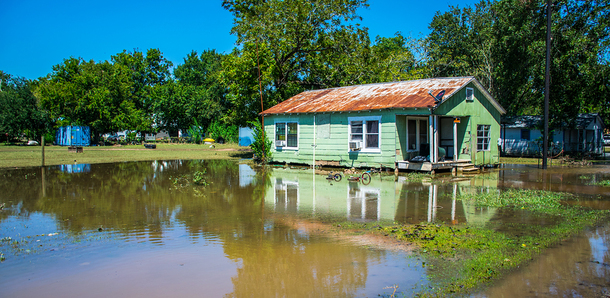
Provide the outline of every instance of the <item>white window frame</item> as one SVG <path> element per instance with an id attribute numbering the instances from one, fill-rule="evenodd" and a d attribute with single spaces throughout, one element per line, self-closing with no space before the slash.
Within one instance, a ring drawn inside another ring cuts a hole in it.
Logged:
<path id="1" fill-rule="evenodd" d="M 349 144 L 352 140 L 352 122 L 359 121 L 363 122 L 363 130 L 362 134 L 363 136 L 362 143 L 362 149 L 356 152 L 371 153 L 381 153 L 382 140 L 381 135 L 382 137 L 382 127 L 381 116 L 363 116 L 361 117 L 348 117 L 348 152 L 349 150 Z M 378 147 L 366 147 L 366 137 L 368 133 L 366 127 L 367 129 L 366 121 L 378 121 L 378 133 L 377 131 L 378 139 Z"/>
<path id="2" fill-rule="evenodd" d="M 299 185 L 298 181 L 287 181 L 282 178 L 280 182 L 279 179 L 274 179 L 274 186 L 273 190 L 274 196 L 274 211 L 277 210 L 277 206 L 280 202 L 280 199 L 286 203 L 284 207 L 284 211 L 288 210 L 290 199 L 288 196 L 288 187 L 295 188 L 297 189 L 296 198 L 296 211 L 298 211 L 300 206 L 300 196 Z M 278 190 L 284 191 L 284 197 L 278 197 Z"/>
<path id="3" fill-rule="evenodd" d="M 490 151 L 491 149 L 490 140 L 491 142 L 491 125 L 482 124 L 478 124 L 480 125 L 477 125 L 477 152 Z M 479 135 L 479 131 L 480 132 L 484 133 L 481 135 Z M 481 145 L 481 149 L 479 145 Z"/>
<path id="4" fill-rule="evenodd" d="M 467 87 L 465 93 L 466 91 L 466 101 L 472 102 L 473 100 L 474 102 L 474 88 L 471 87 Z M 469 95 L 470 92 L 470 97 Z"/>
<path id="5" fill-rule="evenodd" d="M 296 150 L 299 148 L 300 136 L 299 138 L 300 133 L 300 129 L 299 122 L 296 120 L 283 120 L 279 119 L 274 122 L 274 128 L 273 126 L 274 132 L 274 141 L 273 145 L 276 149 L 280 148 L 283 149 Z M 297 145 L 295 146 L 288 146 L 288 124 L 291 123 L 295 123 L 297 126 Z M 284 126 L 284 140 L 286 143 L 286 145 L 282 147 L 276 145 L 276 141 L 278 140 L 277 129 L 278 124 L 283 124 Z"/>
<path id="6" fill-rule="evenodd" d="M 348 219 L 356 219 L 365 220 L 367 216 L 366 209 L 367 195 L 371 195 L 375 197 L 377 202 L 375 218 L 374 220 L 381 220 L 381 191 L 379 188 L 363 187 L 355 187 L 349 184 L 347 194 L 347 210 L 346 214 Z M 351 213 L 352 209 L 352 203 L 354 202 L 360 203 L 360 212 L 359 216 L 354 217 Z"/>

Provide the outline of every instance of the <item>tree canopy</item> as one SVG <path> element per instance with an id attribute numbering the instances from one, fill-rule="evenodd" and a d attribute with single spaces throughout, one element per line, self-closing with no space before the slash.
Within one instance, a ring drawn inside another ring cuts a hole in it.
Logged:
<path id="1" fill-rule="evenodd" d="M 494 1 L 483 0 L 473 7 L 460 8 L 452 7 L 446 13 L 437 12 L 430 25 L 431 33 L 427 38 L 430 68 L 433 76 L 465 76 L 472 75 L 478 78 L 512 115 L 542 114 L 545 84 L 546 26 L 546 1 L 541 0 L 521 1 L 512 0 Z M 552 20 L 551 65 L 551 118 L 555 127 L 572 119 L 579 113 L 599 112 L 608 121 L 610 114 L 608 91 L 610 87 L 608 72 L 609 68 L 608 42 L 610 35 L 609 23 L 610 0 L 585 1 L 575 0 L 554 1 Z"/>
<path id="2" fill-rule="evenodd" d="M 30 139 L 37 139 L 49 129 L 51 123 L 46 111 L 40 108 L 38 101 L 33 92 L 33 82 L 24 78 L 11 76 L 0 71 L 0 133 L 4 134 L 0 138 L 14 139 L 24 134 Z"/>
<path id="3" fill-rule="evenodd" d="M 544 95 L 546 12 L 544 0 L 482 0 L 474 6 L 452 7 L 437 13 L 429 24 L 430 35 L 418 40 L 398 32 L 393 36 L 377 36 L 371 41 L 367 28 L 360 25 L 358 11 L 369 6 L 367 0 L 255 0 L 224 0 L 221 5 L 235 17 L 231 33 L 237 37 L 237 44 L 231 53 L 219 53 L 214 50 L 191 51 L 175 69 L 159 49 L 124 51 L 100 62 L 70 57 L 54 67 L 50 74 L 34 82 L 2 74 L 0 129 L 11 134 L 39 131 L 47 114 L 56 126 L 68 124 L 90 126 L 95 135 L 123 130 L 148 131 L 166 130 L 174 135 L 195 125 L 204 130 L 212 126 L 248 125 L 260 112 L 302 91 L 359 84 L 417 79 L 428 77 L 475 76 L 506 109 L 510 115 L 541 115 Z M 610 127 L 610 0 L 554 0 L 552 20 L 551 114 L 556 126 L 568 123 L 579 113 L 599 113 Z M 28 107 L 21 112 L 17 106 Z"/>

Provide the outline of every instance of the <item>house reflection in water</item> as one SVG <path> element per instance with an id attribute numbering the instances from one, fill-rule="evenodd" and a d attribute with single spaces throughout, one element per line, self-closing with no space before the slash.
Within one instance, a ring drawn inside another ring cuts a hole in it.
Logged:
<path id="1" fill-rule="evenodd" d="M 314 175 L 311 171 L 304 170 L 278 169 L 272 173 L 272 191 L 268 191 L 265 199 L 268 207 L 272 206 L 274 212 L 306 215 L 321 215 L 355 221 L 394 221 L 406 223 L 437 222 L 441 221 L 454 224 L 463 223 L 486 224 L 495 214 L 495 208 L 478 209 L 461 201 L 455 200 L 458 195 L 465 192 L 480 191 L 487 191 L 491 188 L 495 189 L 497 185 L 497 179 L 484 179 L 483 186 L 479 180 L 464 179 L 460 181 L 430 182 L 412 182 L 400 176 L 397 182 L 391 176 L 381 179 L 377 176 L 367 185 L 345 179 L 339 182 L 329 182 L 324 175 Z"/>

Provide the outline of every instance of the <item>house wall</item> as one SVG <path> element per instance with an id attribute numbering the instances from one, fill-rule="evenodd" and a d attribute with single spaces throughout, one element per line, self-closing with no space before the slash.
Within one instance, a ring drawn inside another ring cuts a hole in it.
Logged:
<path id="1" fill-rule="evenodd" d="M 601 154 L 603 149 L 603 143 L 600 142 L 601 134 L 601 130 L 597 126 L 592 129 L 583 130 L 573 129 L 569 129 L 562 131 L 552 131 L 552 144 L 549 149 L 549 154 L 554 155 L 559 154 L 562 149 L 565 153 L 575 152 L 584 152 L 597 154 Z M 541 155 L 541 144 L 542 132 L 537 129 L 530 129 L 530 140 L 521 139 L 521 130 L 526 128 L 506 128 L 502 130 L 502 152 L 508 156 L 537 156 Z"/>
<path id="2" fill-rule="evenodd" d="M 404 137 L 405 131 L 404 119 L 401 119 L 397 130 L 397 113 L 403 115 L 421 113 L 429 113 L 428 109 L 393 110 L 331 113 L 279 115 L 269 115 L 265 117 L 265 130 L 269 139 L 273 141 L 272 148 L 272 161 L 282 163 L 295 163 L 312 165 L 314 158 L 314 134 L 315 136 L 315 155 L 316 165 L 329 165 L 349 167 L 385 167 L 394 168 L 397 155 L 402 159 L 401 144 L 405 144 L 399 140 Z M 380 152 L 355 152 L 349 151 L 349 117 L 375 117 L 381 117 L 380 128 Z M 298 125 L 298 148 L 294 149 L 275 147 L 275 123 L 296 121 Z M 315 129 L 313 121 L 315 116 L 316 120 Z"/>
<path id="3" fill-rule="evenodd" d="M 465 159 L 470 158 L 472 163 L 478 165 L 499 163 L 499 152 L 497 142 L 500 137 L 500 118 L 501 114 L 476 86 L 471 82 L 434 110 L 434 114 L 460 117 L 460 123 L 458 126 L 458 147 L 459 159 Z M 477 150 L 477 125 L 490 125 L 489 150 L 481 151 Z M 473 88 L 474 92 L 473 101 L 466 101 L 466 90 L 468 87 Z M 466 117 L 465 121 L 461 117 Z"/>
<path id="4" fill-rule="evenodd" d="M 501 149 L 504 154 L 508 156 L 532 156 L 540 153 L 540 143 L 538 140 L 542 135 L 541 130 L 530 129 L 530 139 L 522 139 L 522 130 L 526 128 L 506 128 L 502 129 L 501 140 L 502 138 Z M 554 136 L 554 141 L 561 140 L 559 136 Z"/>

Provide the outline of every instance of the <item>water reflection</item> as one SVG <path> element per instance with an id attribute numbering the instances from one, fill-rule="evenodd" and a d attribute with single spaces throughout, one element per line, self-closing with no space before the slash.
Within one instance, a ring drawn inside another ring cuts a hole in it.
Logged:
<path id="1" fill-rule="evenodd" d="M 60 171 L 66 173 L 82 173 L 89 172 L 91 168 L 91 164 L 67 164 L 65 165 L 60 165 L 58 166 Z"/>
<path id="2" fill-rule="evenodd" d="M 610 180 L 610 167 L 607 165 L 592 165 L 584 167 L 550 167 L 545 170 L 541 170 L 535 165 L 503 165 L 499 172 L 499 187 L 546 190 L 556 192 L 564 192 L 578 194 L 599 196 L 600 195 L 610 199 L 610 188 L 601 186 L 593 185 L 597 182 L 605 180 Z"/>
<path id="3" fill-rule="evenodd" d="M 232 161 L 161 161 L 91 165 L 88 171 L 58 167 L 0 170 L 0 202 L 7 206 L 0 214 L 0 235 L 20 241 L 14 248 L 7 242 L 0 242 L 0 251 L 8 257 L 0 271 L 0 286 L 3 290 L 3 297 L 28 296 L 62 297 L 69 296 L 92 296 L 92 288 L 99 297 L 118 296 L 114 289 L 140 296 L 164 296 L 199 297 L 203 292 L 215 296 L 300 296 L 313 294 L 319 296 L 374 296 L 384 292 L 383 288 L 395 284 L 403 284 L 405 290 L 427 283 L 424 269 L 403 253 L 369 249 L 344 240 L 305 232 L 283 217 L 282 213 L 314 212 L 314 207 L 324 211 L 324 201 L 312 205 L 311 198 L 304 195 L 304 187 L 314 181 L 284 179 Z M 364 218 L 380 217 L 381 205 L 365 203 L 372 199 L 369 190 L 352 191 L 351 201 L 365 200 Z M 193 185 L 191 176 L 196 172 L 205 173 L 203 186 Z M 329 194 L 326 203 L 334 206 L 336 199 Z M 380 199 L 384 192 L 378 188 L 372 192 Z M 354 214 L 362 214 L 362 209 L 353 205 Z M 339 198 L 345 207 L 347 195 Z"/>
<path id="4" fill-rule="evenodd" d="M 483 225 L 493 218 L 497 208 L 477 208 L 455 199 L 462 193 L 467 192 L 487 191 L 497 188 L 497 179 L 455 179 L 419 181 L 409 181 L 402 175 L 396 182 L 392 176 L 375 177 L 369 185 L 351 181 L 329 182 L 324 175 L 313 175 L 308 170 L 280 169 L 271 174 L 272 185 L 265 199 L 266 204 L 273 207 L 274 212 L 307 215 L 323 215 L 355 221 L 392 221 L 408 223 L 433 222 L 437 221 L 454 224 L 465 223 Z"/>
<path id="5" fill-rule="evenodd" d="M 556 247 L 548 249 L 539 257 L 531 261 L 531 263 L 482 292 L 472 296 L 474 297 L 536 297 L 540 296 L 565 297 L 608 297 L 610 293 L 610 254 L 608 248 L 610 241 L 610 224 L 580 235 L 571 239 L 564 241 Z"/>
<path id="6" fill-rule="evenodd" d="M 0 235 L 21 241 L 15 249 L 9 242 L 0 242 L 0 251 L 8 256 L 0 271 L 0 285 L 4 297 L 23 296 L 91 296 L 91 288 L 103 296 L 118 296 L 111 289 L 142 296 L 201 296 L 202 292 L 214 296 L 374 296 L 384 292 L 383 287 L 399 284 L 407 297 L 410 288 L 427 283 L 426 272 L 416 260 L 405 258 L 405 254 L 372 249 L 304 229 L 294 222 L 310 217 L 328 217 L 363 222 L 382 220 L 408 223 L 441 222 L 452 224 L 486 225 L 492 222 L 500 231 L 502 222 L 541 224 L 547 219 L 533 217 L 523 212 L 492 208 L 477 208 L 456 199 L 462 193 L 495 192 L 504 187 L 524 187 L 557 190 L 570 189 L 576 193 L 602 194 L 602 199 L 578 202 L 604 208 L 603 188 L 583 184 L 610 178 L 607 170 L 550 171 L 548 175 L 526 167 L 514 167 L 471 178 L 443 178 L 424 181 L 374 177 L 369 185 L 349 181 L 331 182 L 309 170 L 279 169 L 268 172 L 235 161 L 163 161 L 0 170 L 0 203 L 6 206 L 0 214 Z M 547 266 L 555 266 L 562 260 L 569 260 L 587 272 L 586 282 L 596 282 L 607 274 L 609 236 L 606 229 L 577 243 L 571 250 L 582 257 L 573 260 L 561 255 Z M 204 173 L 202 185 L 193 185 L 194 172 Z M 71 285 L 63 287 L 49 285 Z"/>

